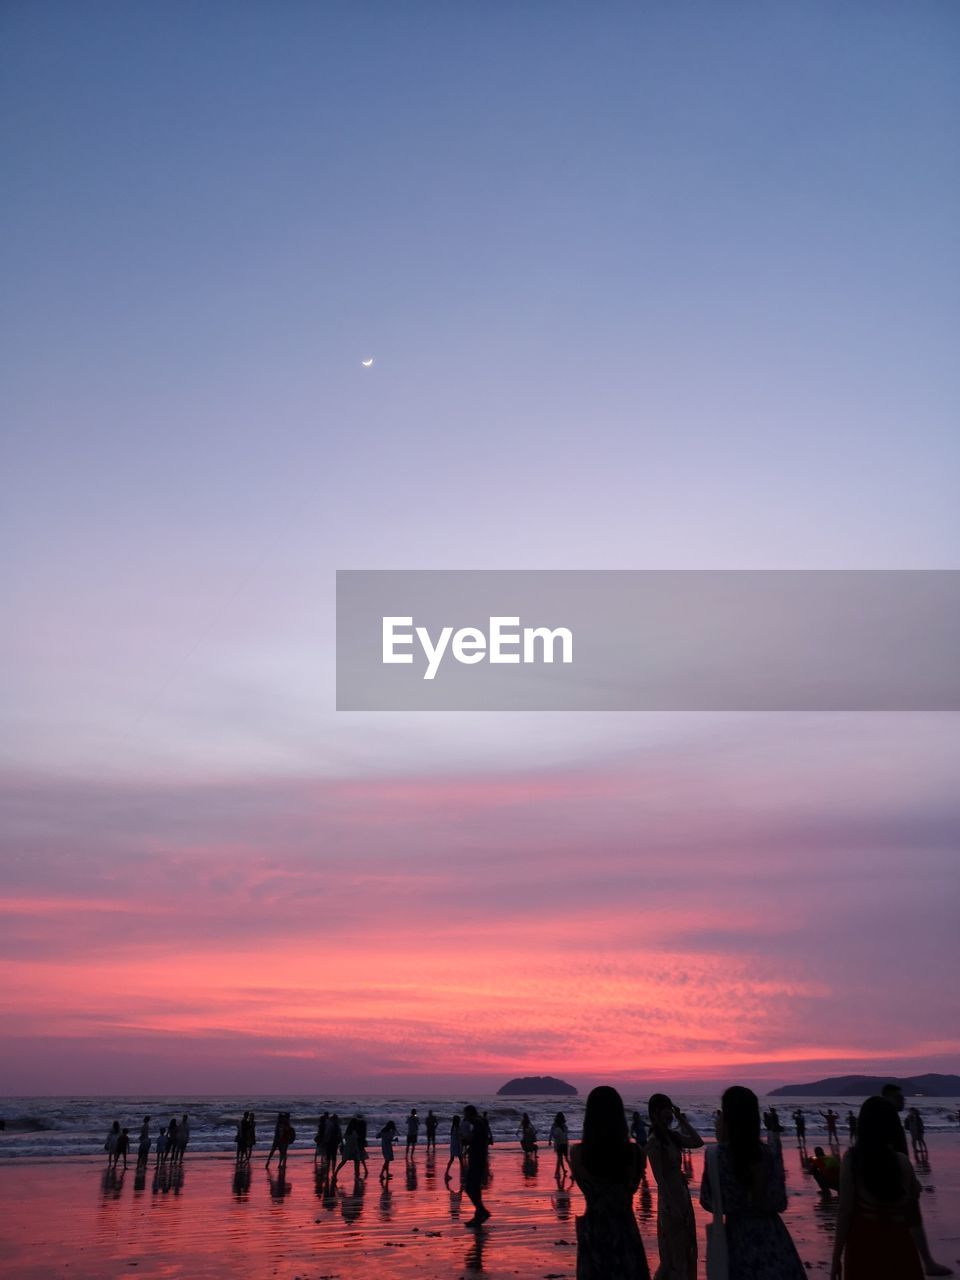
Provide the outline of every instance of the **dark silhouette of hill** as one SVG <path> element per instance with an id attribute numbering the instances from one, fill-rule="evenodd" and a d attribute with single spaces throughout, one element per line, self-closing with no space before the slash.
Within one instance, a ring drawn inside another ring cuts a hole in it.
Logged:
<path id="1" fill-rule="evenodd" d="M 577 1089 L 568 1083 L 553 1077 L 545 1076 L 515 1078 L 503 1085 L 497 1092 L 498 1096 L 532 1096 L 536 1095 L 557 1096 L 571 1096 L 577 1094 Z"/>
<path id="2" fill-rule="evenodd" d="M 853 1075 L 826 1078 L 810 1083 L 785 1085 L 771 1091 L 769 1096 L 819 1096 L 828 1095 L 858 1097 L 872 1096 L 880 1091 L 885 1084 L 895 1082 L 900 1084 L 906 1096 L 948 1097 L 960 1097 L 960 1075 L 928 1073 L 909 1077 L 892 1075 L 883 1076 Z"/>

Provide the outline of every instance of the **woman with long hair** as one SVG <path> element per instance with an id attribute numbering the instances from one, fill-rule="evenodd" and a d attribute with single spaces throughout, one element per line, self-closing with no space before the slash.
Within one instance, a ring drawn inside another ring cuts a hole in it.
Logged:
<path id="1" fill-rule="evenodd" d="M 633 1206 L 633 1197 L 640 1183 L 639 1149 L 629 1139 L 625 1112 L 620 1094 L 610 1086 L 599 1086 L 591 1091 L 587 1099 L 584 1116 L 582 1141 L 570 1149 L 571 1173 L 586 1199 L 586 1211 L 577 1221 L 577 1280 L 649 1280 L 649 1270 Z"/>
<path id="2" fill-rule="evenodd" d="M 725 1219 L 729 1280 L 804 1280 L 807 1274 L 788 1231 L 780 1216 L 787 1204 L 783 1158 L 760 1140 L 760 1111 L 756 1095 L 746 1087 L 734 1086 L 725 1092 L 722 1099 L 716 1167 Z M 705 1169 L 699 1201 L 708 1212 L 714 1212 L 714 1191 L 709 1171 Z"/>
<path id="3" fill-rule="evenodd" d="M 831 1276 L 836 1280 L 842 1275 L 845 1280 L 920 1280 L 924 1270 L 910 1227 L 921 1188 L 908 1158 L 897 1151 L 899 1123 L 895 1107 L 881 1096 L 866 1099 L 859 1112 L 856 1143 L 843 1157 L 840 1179 L 840 1198 Z"/>
<path id="4" fill-rule="evenodd" d="M 652 1132 L 645 1149 L 658 1189 L 657 1229 L 660 1261 L 654 1280 L 697 1280 L 697 1242 L 695 1218 L 687 1183 L 683 1175 L 682 1158 L 684 1150 L 702 1147 L 704 1142 L 681 1110 L 665 1094 L 657 1093 L 649 1098 L 648 1108 Z"/>

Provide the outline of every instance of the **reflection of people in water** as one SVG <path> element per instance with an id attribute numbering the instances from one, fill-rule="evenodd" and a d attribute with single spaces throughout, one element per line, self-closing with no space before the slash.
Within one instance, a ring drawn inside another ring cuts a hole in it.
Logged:
<path id="1" fill-rule="evenodd" d="M 703 1146 L 703 1141 L 684 1114 L 666 1095 L 658 1093 L 650 1098 L 648 1107 L 652 1133 L 645 1150 L 658 1187 L 657 1228 L 660 1264 L 656 1274 L 658 1280 L 697 1280 L 697 1239 L 695 1218 L 689 1191 L 683 1172 L 683 1155 L 686 1150 Z"/>

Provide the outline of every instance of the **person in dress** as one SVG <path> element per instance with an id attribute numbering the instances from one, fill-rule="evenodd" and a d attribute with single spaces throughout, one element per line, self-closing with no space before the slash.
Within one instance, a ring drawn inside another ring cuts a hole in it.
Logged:
<path id="1" fill-rule="evenodd" d="M 695 1217 L 688 1187 L 683 1172 L 683 1155 L 685 1151 L 703 1146 L 703 1140 L 680 1109 L 665 1094 L 657 1093 L 650 1097 L 648 1107 L 652 1133 L 645 1149 L 658 1189 L 657 1231 L 660 1261 L 654 1280 L 696 1280 L 698 1255 Z"/>
<path id="2" fill-rule="evenodd" d="M 549 1140 L 554 1149 L 556 1156 L 555 1178 L 559 1181 L 563 1179 L 568 1169 L 569 1135 L 564 1112 L 558 1112 L 549 1133 Z"/>
<path id="3" fill-rule="evenodd" d="M 360 1176 L 361 1150 L 357 1119 L 353 1117 L 348 1121 L 344 1135 L 343 1150 L 341 1159 L 334 1169 L 333 1176 L 335 1180 L 341 1169 L 351 1161 L 354 1165 L 354 1175 L 355 1181 L 359 1181 Z"/>
<path id="4" fill-rule="evenodd" d="M 921 1188 L 908 1158 L 896 1150 L 898 1118 L 894 1107 L 881 1097 L 866 1099 L 859 1113 L 856 1142 L 843 1157 L 840 1179 L 840 1197 L 831 1274 L 832 1280 L 921 1280 L 924 1270 L 911 1227 Z"/>
<path id="5" fill-rule="evenodd" d="M 462 1179 L 464 1166 L 461 1127 L 461 1118 L 459 1114 L 455 1114 L 451 1121 L 449 1144 L 449 1157 L 444 1176 L 446 1183 L 451 1181 L 450 1171 L 454 1163 L 458 1163 Z"/>
<path id="6" fill-rule="evenodd" d="M 571 1172 L 586 1201 L 585 1213 L 577 1219 L 577 1280 L 649 1280 L 649 1269 L 633 1205 L 633 1197 L 640 1183 L 639 1151 L 629 1137 L 625 1112 L 620 1094 L 610 1086 L 598 1086 L 588 1095 L 584 1116 L 582 1141 L 570 1149 Z"/>
<path id="7" fill-rule="evenodd" d="M 807 1274 L 788 1231 L 780 1216 L 787 1204 L 784 1169 L 781 1157 L 760 1140 L 760 1110 L 756 1095 L 745 1087 L 735 1086 L 724 1092 L 721 1109 L 720 1141 L 717 1150 L 717 1165 L 725 1224 L 728 1255 L 728 1280 L 805 1280 Z M 706 1167 L 700 1193 L 700 1203 L 707 1212 L 714 1212 L 713 1187 Z"/>

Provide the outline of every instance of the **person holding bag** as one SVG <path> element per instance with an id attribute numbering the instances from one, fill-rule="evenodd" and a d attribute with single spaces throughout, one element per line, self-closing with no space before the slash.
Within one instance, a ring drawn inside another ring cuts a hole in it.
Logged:
<path id="1" fill-rule="evenodd" d="M 715 1216 L 708 1232 L 708 1280 L 806 1280 L 807 1274 L 788 1231 L 780 1216 L 787 1204 L 783 1161 L 760 1140 L 760 1107 L 753 1091 L 736 1085 L 723 1094 L 718 1146 L 708 1154 L 700 1194 L 700 1204 Z"/>

